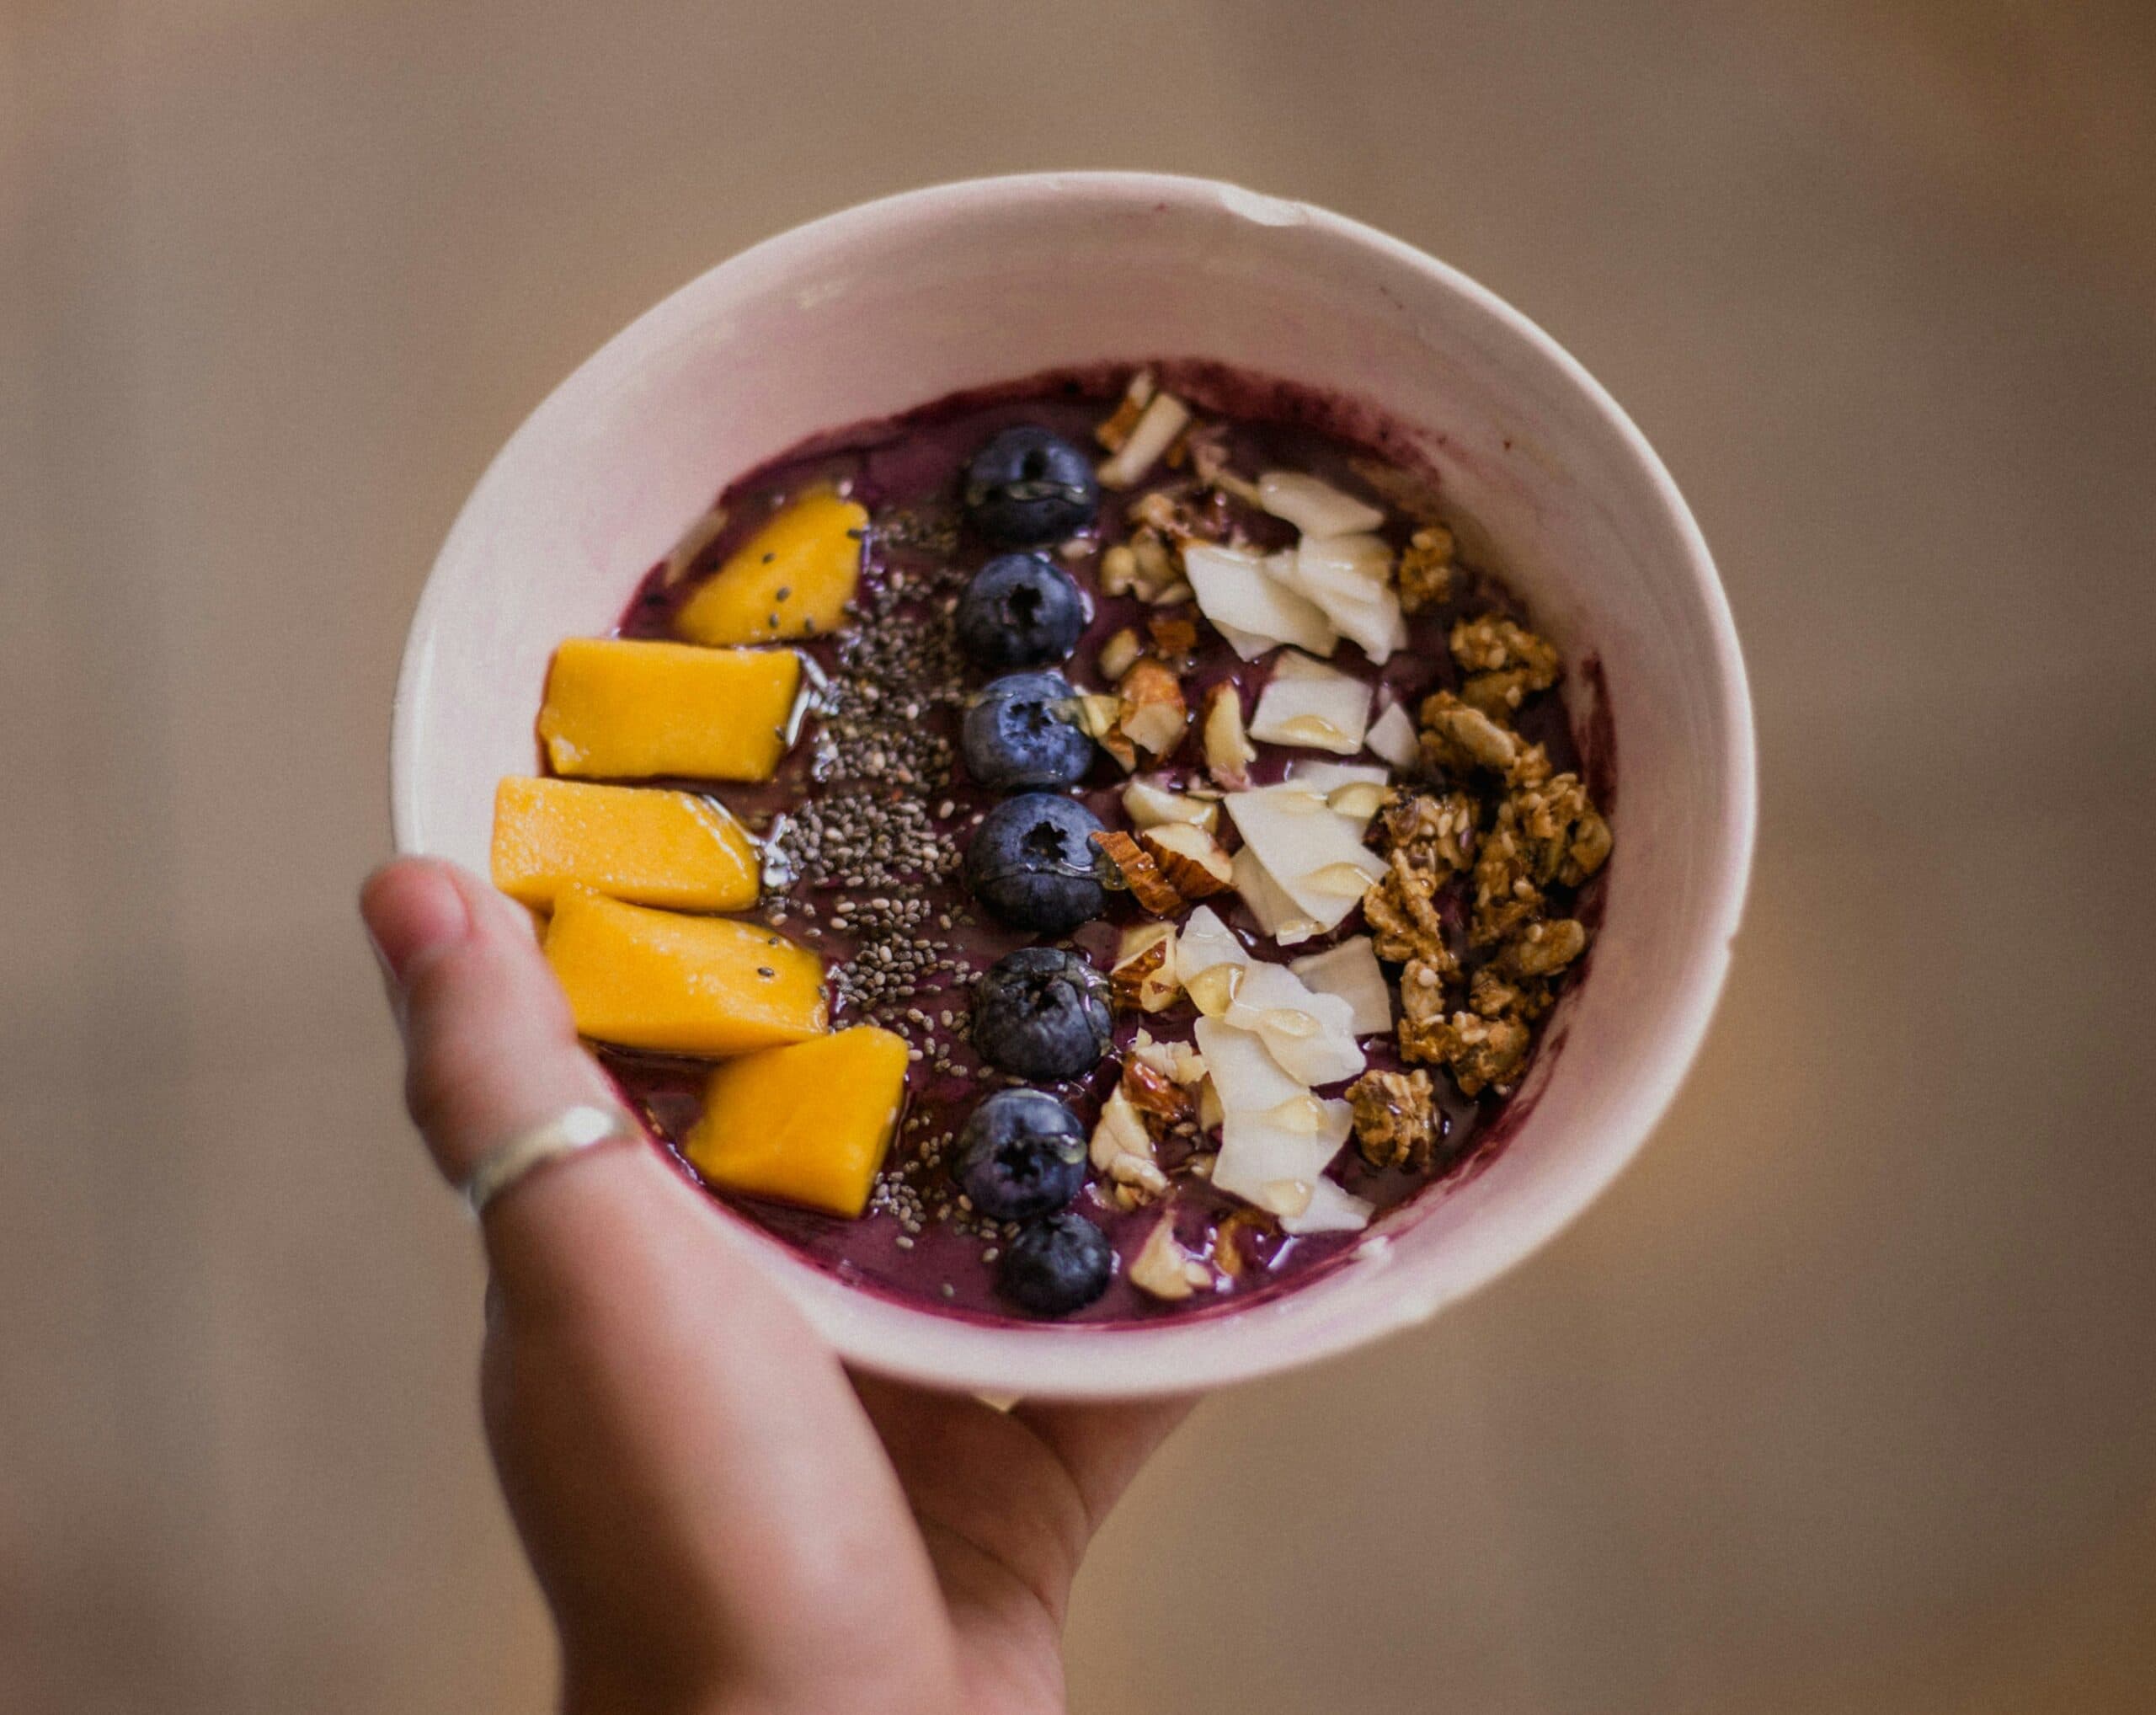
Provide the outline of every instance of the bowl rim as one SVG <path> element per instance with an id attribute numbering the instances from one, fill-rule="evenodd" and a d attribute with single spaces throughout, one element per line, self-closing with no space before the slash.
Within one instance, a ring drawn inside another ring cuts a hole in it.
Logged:
<path id="1" fill-rule="evenodd" d="M 1555 375 L 1610 435 L 1671 525 L 1711 638 L 1722 728 L 1722 813 L 1712 855 L 1714 880 L 1694 959 L 1681 975 L 1630 1103 L 1587 1142 L 1569 1171 L 1526 1212 L 1510 1216 L 1502 1242 L 1479 1242 L 1473 1221 L 1457 1232 L 1451 1280 L 1418 1292 L 1398 1280 L 1389 1301 L 1362 1290 L 1351 1316 L 1298 1317 L 1293 1290 L 1236 1314 L 1140 1328 L 985 1323 L 850 1288 L 712 1202 L 716 1227 L 766 1259 L 783 1286 L 849 1364 L 927 1386 L 1042 1397 L 1098 1399 L 1192 1392 L 1255 1379 L 1341 1354 L 1421 1322 L 1482 1288 L 1556 1237 L 1611 1184 L 1658 1125 L 1698 1055 L 1721 995 L 1748 895 L 1756 840 L 1758 782 L 1754 720 L 1742 647 L 1710 549 L 1673 478 L 1632 419 L 1575 356 L 1525 314 L 1454 267 L 1373 226 L 1315 205 L 1201 177 L 1132 171 L 1053 171 L 989 176 L 937 184 L 864 201 L 781 231 L 718 262 L 659 301 L 607 340 L 547 394 L 499 449 L 463 503 L 421 590 L 403 653 L 393 704 L 389 782 L 393 847 L 400 855 L 425 852 L 422 790 L 427 737 L 419 719 L 455 563 L 492 487 L 505 480 L 521 449 L 681 319 L 696 320 L 706 297 L 723 293 L 734 279 L 796 269 L 839 244 L 998 201 L 1008 205 L 1067 197 L 1224 212 L 1261 225 L 1310 227 L 1457 297 Z M 1267 1338 L 1292 1323 L 1291 1338 Z"/>

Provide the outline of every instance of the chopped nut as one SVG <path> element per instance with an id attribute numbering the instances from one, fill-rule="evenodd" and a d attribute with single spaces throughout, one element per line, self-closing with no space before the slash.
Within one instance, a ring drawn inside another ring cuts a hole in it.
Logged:
<path id="1" fill-rule="evenodd" d="M 1533 880 L 1527 854 L 1514 822 L 1508 819 L 1502 806 L 1497 825 L 1483 836 L 1477 851 L 1475 870 L 1476 892 L 1470 922 L 1470 941 L 1478 947 L 1498 943 L 1544 914 L 1544 896 Z"/>
<path id="2" fill-rule="evenodd" d="M 1180 911 L 1185 901 L 1161 874 L 1154 858 L 1129 835 L 1118 831 L 1109 831 L 1091 836 L 1092 841 L 1116 868 L 1124 885 L 1144 910 L 1156 916 L 1168 916 Z"/>
<path id="3" fill-rule="evenodd" d="M 1140 847 L 1154 858 L 1166 882 L 1187 900 L 1194 901 L 1230 890 L 1234 884 L 1232 858 L 1204 828 L 1188 822 L 1172 821 L 1141 831 L 1137 836 Z"/>
<path id="4" fill-rule="evenodd" d="M 1193 1117 L 1195 1103 L 1191 1092 L 1139 1057 L 1126 1057 L 1118 1087 L 1124 1098 L 1145 1120 L 1150 1136 L 1159 1137 L 1177 1122 Z"/>
<path id="5" fill-rule="evenodd" d="M 1476 802 L 1463 792 L 1442 794 L 1395 793 L 1380 813 L 1377 823 L 1380 850 L 1404 854 L 1413 867 L 1433 871 L 1442 879 L 1466 870 L 1470 862 L 1470 847 L 1477 818 Z"/>
<path id="6" fill-rule="evenodd" d="M 1123 595 L 1134 590 L 1139 571 L 1134 551 L 1127 544 L 1117 544 L 1107 548 L 1102 554 L 1100 569 L 1101 583 L 1104 593 L 1110 596 Z"/>
<path id="7" fill-rule="evenodd" d="M 1132 557 L 1132 572 L 1127 591 L 1150 602 L 1155 600 L 1168 588 L 1182 580 L 1178 564 L 1158 533 L 1148 527 L 1136 532 L 1127 544 Z"/>
<path id="8" fill-rule="evenodd" d="M 1178 1301 L 1190 1298 L 1198 1289 L 1212 1284 L 1210 1270 L 1182 1248 L 1175 1237 L 1172 1214 L 1164 1213 L 1128 1269 L 1128 1279 L 1140 1290 L 1165 1301 Z"/>
<path id="9" fill-rule="evenodd" d="M 1501 616 L 1488 613 L 1477 619 L 1458 621 L 1450 637 L 1451 653 L 1468 676 L 1461 690 L 1462 701 L 1495 719 L 1505 719 L 1519 708 L 1527 696 L 1549 689 L 1558 679 L 1561 663 L 1557 650 L 1544 638 Z"/>
<path id="10" fill-rule="evenodd" d="M 1223 1217 L 1213 1229 L 1212 1258 L 1215 1267 L 1231 1278 L 1239 1277 L 1251 1261 L 1242 1251 L 1241 1240 L 1243 1234 L 1258 1235 L 1273 1230 L 1276 1225 L 1267 1215 L 1256 1209 L 1239 1208 Z"/>
<path id="11" fill-rule="evenodd" d="M 1499 823 L 1518 829 L 1529 868 L 1539 883 L 1577 886 L 1598 870 L 1609 856 L 1613 840 L 1607 823 L 1593 807 L 1579 777 L 1567 772 L 1513 792 L 1499 809 Z"/>
<path id="12" fill-rule="evenodd" d="M 1113 1000 L 1119 1006 L 1154 1013 L 1166 1009 L 1181 991 L 1174 960 L 1177 934 L 1171 924 L 1151 921 L 1124 930 L 1116 963 L 1109 972 Z"/>
<path id="13" fill-rule="evenodd" d="M 1221 681 L 1209 690 L 1203 708 L 1203 741 L 1207 769 L 1216 784 L 1226 790 L 1240 790 L 1249 787 L 1248 767 L 1258 754 L 1247 737 L 1239 692 L 1233 682 Z"/>
<path id="14" fill-rule="evenodd" d="M 1531 1039 L 1529 1025 L 1514 1018 L 1488 1018 L 1471 1012 L 1454 1012 L 1448 1022 L 1414 1027 L 1404 1021 L 1399 1032 L 1401 1053 L 1409 1060 L 1446 1065 L 1463 1093 L 1472 1098 L 1487 1087 L 1507 1092 L 1524 1066 Z"/>
<path id="15" fill-rule="evenodd" d="M 1417 531 L 1400 557 L 1395 575 L 1402 611 L 1410 616 L 1449 601 L 1452 590 L 1455 544 L 1451 532 L 1441 525 L 1433 525 Z"/>
<path id="16" fill-rule="evenodd" d="M 1218 494 L 1206 494 L 1193 505 L 1187 495 L 1155 489 L 1139 498 L 1127 510 L 1126 518 L 1133 526 L 1154 533 L 1180 548 L 1191 542 L 1215 542 L 1228 537 L 1233 524 Z"/>
<path id="17" fill-rule="evenodd" d="M 1109 453 L 1118 452 L 1128 442 L 1131 433 L 1155 391 L 1155 383 L 1150 371 L 1140 371 L 1133 376 L 1115 411 L 1095 428 L 1095 439 Z"/>
<path id="18" fill-rule="evenodd" d="M 1197 647 L 1199 634 L 1195 622 L 1186 614 L 1158 613 L 1148 617 L 1147 626 L 1155 653 L 1164 661 L 1180 671 Z"/>
<path id="19" fill-rule="evenodd" d="M 1138 660 L 1144 651 L 1144 646 L 1134 628 L 1126 627 L 1117 631 L 1101 645 L 1097 659 L 1097 664 L 1102 676 L 1112 681 L 1120 678 Z"/>
<path id="20" fill-rule="evenodd" d="M 1090 1143 L 1089 1156 L 1093 1165 L 1117 1184 L 1123 1207 L 1129 1208 L 1147 1196 L 1166 1192 L 1168 1180 L 1154 1157 L 1152 1137 L 1144 1118 L 1119 1085 L 1107 1098 Z"/>
<path id="21" fill-rule="evenodd" d="M 1482 711 L 1468 706 L 1451 692 L 1438 692 L 1424 701 L 1419 712 L 1421 754 L 1425 763 L 1454 777 L 1481 769 L 1498 774 L 1510 787 L 1537 783 L 1550 778 L 1550 762 L 1542 745 L 1529 744 L 1516 733 Z"/>
<path id="22" fill-rule="evenodd" d="M 1389 858 L 1386 874 L 1368 889 L 1363 898 L 1363 909 L 1379 958 L 1393 963 L 1419 959 L 1447 975 L 1458 968 L 1449 948 L 1442 917 L 1433 900 L 1443 877 L 1433 870 L 1412 865 L 1405 853 L 1396 852 Z"/>
<path id="23" fill-rule="evenodd" d="M 1210 832 L 1218 827 L 1220 814 L 1219 803 L 1176 792 L 1151 779 L 1138 778 L 1128 783 L 1122 796 L 1123 805 L 1134 828 L 1142 830 L 1168 822 L 1188 822 Z"/>
<path id="24" fill-rule="evenodd" d="M 1583 925 L 1571 918 L 1529 923 L 1506 947 L 1500 959 L 1507 971 L 1524 978 L 1547 978 L 1562 970 L 1585 952 L 1588 938 Z"/>
<path id="25" fill-rule="evenodd" d="M 1354 1134 L 1360 1153 L 1374 1167 L 1405 1167 L 1418 1172 L 1428 1168 L 1439 1134 L 1440 1120 L 1434 1106 L 1433 1087 L 1428 1074 L 1419 1070 L 1406 1073 L 1370 1071 L 1350 1086 L 1346 1095 L 1353 1109 Z"/>
<path id="26" fill-rule="evenodd" d="M 1446 1010 L 1448 984 L 1458 975 L 1458 965 L 1448 953 L 1442 960 L 1418 958 L 1409 960 L 1403 968 L 1399 992 L 1401 1018 L 1415 1024 L 1426 1024 L 1441 1018 Z"/>
<path id="27" fill-rule="evenodd" d="M 1156 390 L 1142 409 L 1123 441 L 1095 472 L 1101 486 L 1113 489 L 1129 488 L 1137 484 L 1182 431 L 1191 415 L 1187 407 L 1171 393 Z"/>
<path id="28" fill-rule="evenodd" d="M 1187 707 L 1178 680 L 1172 670 L 1154 657 L 1142 656 L 1118 676 L 1117 688 L 1121 707 L 1118 724 L 1123 735 L 1139 748 L 1158 758 L 1178 746 L 1188 721 Z"/>
<path id="29" fill-rule="evenodd" d="M 1555 1002 L 1548 983 L 1538 978 L 1508 975 L 1494 964 L 1483 966 L 1476 972 L 1470 986 L 1469 1005 L 1471 1011 L 1489 1018 L 1510 1018 L 1530 1024 L 1545 1014 Z"/>

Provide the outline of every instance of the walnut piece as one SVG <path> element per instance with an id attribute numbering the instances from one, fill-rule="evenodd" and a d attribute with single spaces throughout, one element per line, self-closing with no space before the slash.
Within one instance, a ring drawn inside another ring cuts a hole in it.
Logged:
<path id="1" fill-rule="evenodd" d="M 1501 615 L 1491 614 L 1456 622 L 1450 637 L 1451 653 L 1467 676 L 1460 695 L 1466 703 L 1497 719 L 1510 716 L 1530 695 L 1546 690 L 1556 683 L 1562 667 L 1557 650 L 1545 639 Z"/>
<path id="2" fill-rule="evenodd" d="M 1476 972 L 1470 986 L 1469 1009 L 1487 1018 L 1509 1018 L 1530 1024 L 1545 1014 L 1555 1002 L 1548 982 L 1538 978 L 1508 974 L 1496 964 L 1484 965 Z"/>
<path id="3" fill-rule="evenodd" d="M 1455 543 L 1451 532 L 1441 525 L 1433 524 L 1416 532 L 1401 555 L 1395 573 L 1402 612 L 1412 615 L 1449 601 L 1453 588 Z"/>
<path id="4" fill-rule="evenodd" d="M 1428 1074 L 1419 1070 L 1406 1073 L 1373 1071 L 1365 1074 L 1346 1092 L 1353 1112 L 1353 1133 L 1360 1152 L 1373 1167 L 1404 1167 L 1420 1172 L 1429 1167 L 1440 1130 Z"/>
<path id="5" fill-rule="evenodd" d="M 1475 896 L 1470 922 L 1470 941 L 1477 947 L 1495 945 L 1544 915 L 1544 896 L 1534 883 L 1527 851 L 1514 822 L 1507 819 L 1502 806 L 1497 825 L 1484 835 L 1478 847 L 1474 871 Z"/>
<path id="6" fill-rule="evenodd" d="M 1145 654 L 1131 664 L 1116 681 L 1119 704 L 1118 729 L 1134 745 L 1155 757 L 1166 756 L 1181 743 L 1189 717 L 1180 682 L 1172 669 L 1155 657 Z M 1134 764 L 1123 761 L 1127 770 Z"/>
<path id="7" fill-rule="evenodd" d="M 1167 883 L 1186 900 L 1195 901 L 1229 891 L 1234 885 L 1232 859 L 1209 832 L 1192 822 L 1168 822 L 1139 831 L 1136 837 L 1140 847 L 1152 858 Z"/>
<path id="8" fill-rule="evenodd" d="M 1500 960 L 1508 973 L 1526 978 L 1547 978 L 1566 969 L 1586 950 L 1588 938 L 1583 925 L 1573 919 L 1559 919 L 1530 922 L 1507 943 Z"/>
<path id="9" fill-rule="evenodd" d="M 1425 699 L 1419 710 L 1421 755 L 1424 763 L 1457 778 L 1481 769 L 1498 775 L 1508 786 L 1516 787 L 1546 782 L 1551 772 L 1547 753 L 1481 709 L 1469 706 L 1451 692 L 1439 692 Z"/>
<path id="10" fill-rule="evenodd" d="M 1608 824 L 1594 808 L 1579 777 L 1568 772 L 1513 792 L 1499 809 L 1499 820 L 1517 829 L 1530 871 L 1540 884 L 1580 885 L 1603 866 L 1614 843 Z"/>
<path id="11" fill-rule="evenodd" d="M 1469 868 L 1472 838 L 1477 818 L 1476 800 L 1462 792 L 1439 794 L 1392 793 L 1390 802 L 1382 806 L 1377 821 L 1379 850 L 1400 853 L 1415 868 L 1434 872 L 1441 879 Z"/>
<path id="12" fill-rule="evenodd" d="M 1399 963 L 1419 959 L 1447 973 L 1456 968 L 1433 896 L 1444 878 L 1437 872 L 1413 865 L 1404 852 L 1396 852 L 1389 858 L 1386 874 L 1367 890 L 1362 901 L 1366 922 L 1374 937 L 1375 954 L 1382 959 Z"/>
<path id="13" fill-rule="evenodd" d="M 1123 882 L 1143 910 L 1155 916 L 1171 916 L 1182 909 L 1184 900 L 1161 872 L 1155 862 L 1129 834 L 1117 831 L 1108 831 L 1091 836 L 1092 841 L 1120 874 Z"/>
<path id="14" fill-rule="evenodd" d="M 1514 1018 L 1492 1018 L 1462 1010 L 1446 1021 L 1417 1027 L 1404 1020 L 1400 1029 L 1401 1050 L 1409 1060 L 1446 1065 L 1463 1094 L 1474 1098 L 1487 1087 L 1507 1093 L 1523 1070 L 1532 1037 L 1529 1025 Z"/>

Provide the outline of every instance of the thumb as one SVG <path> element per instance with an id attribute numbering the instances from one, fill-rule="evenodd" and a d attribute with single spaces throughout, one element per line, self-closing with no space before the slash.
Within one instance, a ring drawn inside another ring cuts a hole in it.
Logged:
<path id="1" fill-rule="evenodd" d="M 451 1184 L 462 1185 L 486 1152 L 579 1104 L 620 1109 L 611 1082 L 577 1039 L 568 1002 L 535 939 L 524 910 L 469 872 L 438 859 L 402 859 L 376 871 L 363 886 L 360 904 L 407 1047 L 406 1102 L 436 1165 Z M 622 1142 L 608 1142 L 542 1167 L 490 1205 L 484 1224 L 488 1258 L 503 1295 L 573 1290 L 584 1260 L 606 1248 L 592 1228 L 632 1212 L 637 1223 L 704 1215 L 698 1199 L 625 1119 Z"/>

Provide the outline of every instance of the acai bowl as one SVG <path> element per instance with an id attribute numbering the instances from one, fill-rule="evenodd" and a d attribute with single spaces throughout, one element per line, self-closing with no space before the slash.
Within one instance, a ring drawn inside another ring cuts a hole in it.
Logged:
<path id="1" fill-rule="evenodd" d="M 575 373 L 511 440 L 468 501 L 422 598 L 400 687 L 392 777 L 398 846 L 488 868 L 503 815 L 580 1023 L 654 1139 L 711 1197 L 715 1233 L 750 1247 L 850 1361 L 923 1382 L 1032 1395 L 1122 1397 L 1217 1385 L 1317 1358 L 1418 1320 L 1519 1258 L 1585 1205 L 1638 1146 L 1689 1062 L 1719 988 L 1749 865 L 1753 750 L 1741 661 L 1712 564 L 1670 479 L 1622 414 L 1545 335 L 1440 264 L 1337 216 L 1196 180 L 1085 174 L 994 180 L 912 194 L 815 222 L 729 261 L 655 308 Z M 561 852 L 561 829 L 696 819 L 724 816 L 737 874 L 589 874 Z M 663 991 L 700 959 L 771 993 L 687 1018 Z"/>

